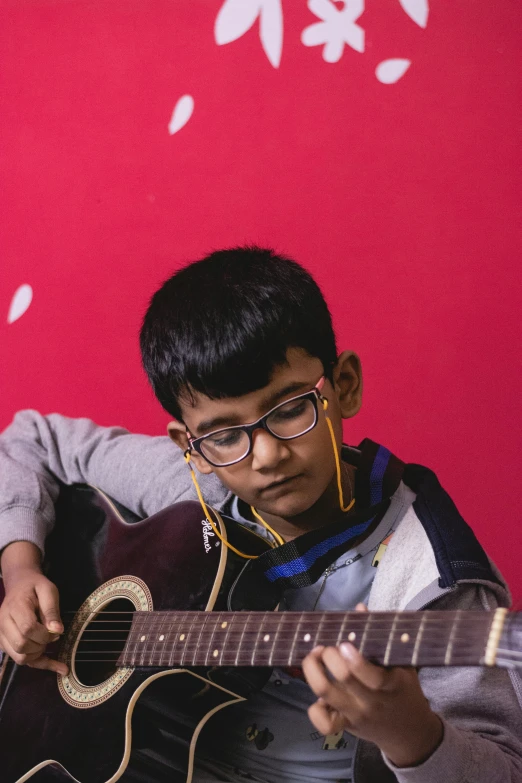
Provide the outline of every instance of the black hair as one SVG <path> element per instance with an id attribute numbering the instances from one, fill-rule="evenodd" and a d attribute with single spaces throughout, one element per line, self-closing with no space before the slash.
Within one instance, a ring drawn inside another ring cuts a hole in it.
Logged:
<path id="1" fill-rule="evenodd" d="M 285 363 L 287 350 L 292 347 L 304 349 L 308 354 L 321 360 L 325 372 L 330 379 L 337 355 L 331 316 L 320 289 L 309 273 L 296 262 L 269 249 L 249 246 L 217 251 L 179 270 L 153 295 L 141 328 L 140 341 L 143 365 L 156 396 L 164 408 L 177 419 L 181 419 L 179 400 L 195 391 L 214 399 L 240 396 L 268 385 L 276 366 Z"/>

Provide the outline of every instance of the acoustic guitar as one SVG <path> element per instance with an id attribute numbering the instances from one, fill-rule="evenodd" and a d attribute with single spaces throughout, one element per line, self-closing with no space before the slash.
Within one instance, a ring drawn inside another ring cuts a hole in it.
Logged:
<path id="1" fill-rule="evenodd" d="M 522 666 L 522 613 L 441 611 L 394 612 L 276 612 L 271 591 L 253 590 L 251 581 L 244 579 L 245 561 L 219 542 L 196 502 L 183 502 L 139 522 L 95 488 L 78 485 L 62 490 L 57 506 L 57 523 L 46 544 L 49 577 L 59 588 L 65 631 L 60 641 L 49 647 L 49 654 L 67 663 L 71 672 L 66 676 L 16 665 L 5 657 L 0 683 L 0 778 L 3 783 L 74 781 L 85 783 L 191 783 L 198 736 L 206 722 L 222 709 L 245 699 L 267 681 L 272 667 L 298 666 L 316 644 L 334 645 L 349 639 L 371 660 L 385 665 L 418 666 Z M 246 554 L 262 554 L 269 546 L 266 540 L 229 518 L 215 514 L 221 535 Z"/>

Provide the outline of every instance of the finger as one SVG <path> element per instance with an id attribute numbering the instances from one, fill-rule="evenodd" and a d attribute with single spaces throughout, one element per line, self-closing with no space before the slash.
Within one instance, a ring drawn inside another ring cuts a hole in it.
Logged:
<path id="1" fill-rule="evenodd" d="M 8 656 L 14 660 L 19 665 L 24 665 L 40 656 L 44 650 L 43 646 L 36 645 L 32 642 L 27 642 L 23 640 L 16 627 L 11 617 L 6 617 L 3 623 L 3 632 L 0 638 L 0 646 Z"/>
<path id="2" fill-rule="evenodd" d="M 347 662 L 349 666 L 351 674 L 361 683 L 369 689 L 374 691 L 384 689 L 390 680 L 392 674 L 388 670 L 380 666 L 375 665 L 366 660 L 352 644 L 348 643 L 344 643 L 340 645 L 340 652 Z"/>
<path id="3" fill-rule="evenodd" d="M 69 670 L 66 664 L 60 661 L 43 656 L 29 663 L 28 666 L 32 668 L 48 670 L 53 671 L 63 676 L 67 675 Z"/>
<path id="4" fill-rule="evenodd" d="M 320 699 L 308 708 L 308 714 L 311 721 L 317 730 L 323 735 L 334 734 L 342 730 L 348 725 L 346 720 L 338 711 L 331 708 Z"/>
<path id="5" fill-rule="evenodd" d="M 19 600 L 19 601 L 10 607 L 10 615 L 18 629 L 22 637 L 44 646 L 52 641 L 52 636 L 46 628 L 39 622 L 35 612 L 35 608 L 29 599 Z"/>
<path id="6" fill-rule="evenodd" d="M 372 690 L 360 681 L 352 671 L 349 662 L 341 653 L 340 649 L 336 647 L 329 647 L 324 650 L 322 658 L 325 666 L 337 683 L 341 685 L 344 692 L 361 701 L 368 701 L 372 695 Z"/>
<path id="7" fill-rule="evenodd" d="M 367 612 L 369 611 L 368 608 L 364 603 L 361 602 L 356 605 L 355 610 L 358 612 Z"/>
<path id="8" fill-rule="evenodd" d="M 347 690 L 347 686 L 336 681 L 332 681 L 327 672 L 327 670 L 319 652 L 314 655 L 310 654 L 303 662 L 303 671 L 308 684 L 315 695 L 319 697 L 331 708 L 337 709 L 341 713 L 348 716 L 356 711 L 359 705 L 355 701 L 353 695 Z M 332 649 L 336 652 L 335 648 Z"/>
<path id="9" fill-rule="evenodd" d="M 59 604 L 59 598 L 58 591 L 55 585 L 49 582 L 45 582 L 35 588 L 39 604 L 42 622 L 49 631 L 55 633 L 63 633 L 64 628 L 60 617 Z"/>
<path id="10" fill-rule="evenodd" d="M 310 687 L 316 696 L 323 696 L 328 690 L 330 683 L 322 659 L 323 647 L 319 647 L 313 649 L 302 662 L 302 669 L 306 679 Z"/>
<path id="11" fill-rule="evenodd" d="M 24 637 L 19 630 L 17 625 L 11 615 L 4 618 L 3 629 L 3 640 L 13 653 L 17 656 L 38 656 L 43 652 L 45 645 L 40 644 Z"/>
<path id="12" fill-rule="evenodd" d="M 335 647 L 326 647 L 322 654 L 321 659 L 328 672 L 329 672 L 336 681 L 344 683 L 350 679 L 350 666 L 348 661 L 341 653 L 339 648 Z"/>

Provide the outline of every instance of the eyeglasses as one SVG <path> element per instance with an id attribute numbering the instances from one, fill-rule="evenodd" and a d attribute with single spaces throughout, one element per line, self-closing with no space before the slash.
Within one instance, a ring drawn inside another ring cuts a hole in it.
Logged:
<path id="1" fill-rule="evenodd" d="M 277 405 L 263 416 L 251 424 L 223 428 L 198 438 L 192 438 L 188 432 L 189 447 L 195 450 L 215 467 L 225 467 L 241 461 L 251 453 L 253 446 L 253 433 L 258 429 L 264 429 L 279 440 L 290 440 L 301 436 L 313 429 L 318 422 L 318 412 L 317 401 L 322 399 L 321 390 L 326 379 L 323 375 L 311 391 L 297 396 Z"/>

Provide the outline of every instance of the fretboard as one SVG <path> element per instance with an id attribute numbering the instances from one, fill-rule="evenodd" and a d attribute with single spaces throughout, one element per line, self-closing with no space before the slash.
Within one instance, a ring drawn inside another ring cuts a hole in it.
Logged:
<path id="1" fill-rule="evenodd" d="M 305 656 L 317 645 L 336 645 L 349 641 L 370 660 L 385 665 L 424 666 L 440 666 L 481 665 L 495 662 L 496 650 L 492 650 L 492 637 L 496 647 L 505 631 L 500 624 L 498 638 L 495 632 L 495 613 L 476 611 L 371 612 L 186 612 L 135 612 L 125 647 L 118 661 L 119 666 L 145 667 L 196 666 L 299 666 Z"/>

